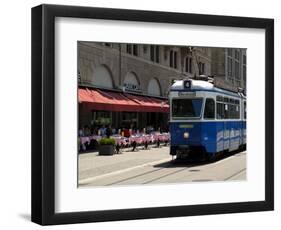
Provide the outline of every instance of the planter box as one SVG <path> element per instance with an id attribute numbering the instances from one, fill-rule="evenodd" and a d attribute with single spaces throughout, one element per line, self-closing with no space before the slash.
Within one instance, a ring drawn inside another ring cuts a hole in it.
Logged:
<path id="1" fill-rule="evenodd" d="M 99 155 L 113 155 L 115 152 L 115 146 L 113 145 L 100 145 L 99 148 Z"/>

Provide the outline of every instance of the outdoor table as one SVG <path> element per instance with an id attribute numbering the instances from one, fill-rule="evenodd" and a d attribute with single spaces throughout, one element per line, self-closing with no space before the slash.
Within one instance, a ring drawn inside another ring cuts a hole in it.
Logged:
<path id="1" fill-rule="evenodd" d="M 103 136 L 97 135 L 93 135 L 89 137 L 91 140 L 99 141 L 102 137 Z"/>
<path id="2" fill-rule="evenodd" d="M 98 142 L 102 137 L 98 135 L 93 135 L 89 136 L 85 136 L 79 137 L 80 141 L 80 145 L 81 145 L 83 150 L 85 151 L 86 149 L 86 144 L 89 145 L 90 145 L 92 139 L 93 140 L 94 140 Z"/>
<path id="3" fill-rule="evenodd" d="M 112 138 L 114 138 L 117 144 L 121 146 L 127 146 L 129 141 L 127 140 L 129 139 L 120 135 L 113 135 Z"/>
<path id="4" fill-rule="evenodd" d="M 124 137 L 120 135 L 116 135 L 110 136 L 115 139 L 117 145 L 124 147 L 127 147 L 131 146 L 134 141 L 138 146 L 143 145 L 154 144 L 160 142 L 164 142 L 166 143 L 170 141 L 170 134 L 168 133 L 163 133 L 155 132 L 150 134 L 146 134 L 140 133 L 141 134 L 132 135 L 129 137 Z M 80 146 L 81 144 L 83 150 L 86 150 L 86 144 L 90 145 L 91 140 L 94 140 L 98 142 L 102 139 L 102 136 L 98 135 L 93 135 L 89 136 L 85 136 L 79 137 L 80 142 Z"/>
<path id="5" fill-rule="evenodd" d="M 142 136 L 138 135 L 133 135 L 129 137 L 130 143 L 137 142 L 135 143 L 139 145 L 143 144 L 144 140 Z"/>
<path id="6" fill-rule="evenodd" d="M 90 141 L 93 140 L 99 141 L 102 137 L 97 135 L 94 135 L 90 136 L 86 136 L 80 137 L 80 141 L 81 145 L 85 145 L 85 143 L 91 144 L 90 143 Z"/>
<path id="7" fill-rule="evenodd" d="M 90 138 L 87 136 L 83 136 L 85 137 L 80 137 L 80 141 L 81 145 L 85 145 L 86 143 L 90 144 Z"/>

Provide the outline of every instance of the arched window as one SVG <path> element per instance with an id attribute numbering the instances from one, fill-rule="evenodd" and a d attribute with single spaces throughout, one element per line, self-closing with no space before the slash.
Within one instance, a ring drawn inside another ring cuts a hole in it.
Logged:
<path id="1" fill-rule="evenodd" d="M 199 66 L 199 75 L 205 74 L 205 63 L 201 62 L 199 62 L 198 66 L 199 64 L 198 68 Z"/>
<path id="2" fill-rule="evenodd" d="M 186 57 L 185 60 L 185 72 L 192 73 L 192 58 L 190 57 Z"/>
<path id="3" fill-rule="evenodd" d="M 138 45 L 136 44 L 127 44 L 126 47 L 126 52 L 129 54 L 136 56 L 138 56 L 139 51 L 138 50 Z"/>
<path id="4" fill-rule="evenodd" d="M 170 54 L 169 60 L 170 62 L 170 67 L 173 67 L 173 52 L 171 49 Z"/>
<path id="5" fill-rule="evenodd" d="M 92 81 L 92 84 L 99 87 L 112 88 L 113 88 L 113 79 L 111 74 L 109 70 L 106 66 L 102 65 L 94 69 Z"/>
<path id="6" fill-rule="evenodd" d="M 151 45 L 150 48 L 150 60 L 154 62 L 159 63 L 160 61 L 160 57 L 159 46 L 157 45 Z"/>
<path id="7" fill-rule="evenodd" d="M 149 82 L 148 87 L 148 94 L 150 95 L 161 96 L 161 88 L 159 83 L 157 79 L 156 78 L 152 78 Z"/>
<path id="8" fill-rule="evenodd" d="M 177 62 L 178 53 L 176 51 L 172 50 L 170 52 L 170 67 L 177 69 L 177 68 L 178 60 Z"/>

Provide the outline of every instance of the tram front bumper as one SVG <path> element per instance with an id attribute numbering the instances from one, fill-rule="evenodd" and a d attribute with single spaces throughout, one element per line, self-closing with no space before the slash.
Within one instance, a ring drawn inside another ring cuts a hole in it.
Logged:
<path id="1" fill-rule="evenodd" d="M 202 146 L 183 145 L 182 145 L 179 145 L 175 146 L 171 146 L 170 149 L 170 155 L 175 155 L 180 156 L 178 155 L 185 156 L 199 156 L 205 153 L 206 152 L 204 147 Z"/>
<path id="2" fill-rule="evenodd" d="M 177 146 L 171 146 L 170 151 L 170 155 L 188 155 L 191 151 L 191 149 L 189 145 L 181 145 Z"/>

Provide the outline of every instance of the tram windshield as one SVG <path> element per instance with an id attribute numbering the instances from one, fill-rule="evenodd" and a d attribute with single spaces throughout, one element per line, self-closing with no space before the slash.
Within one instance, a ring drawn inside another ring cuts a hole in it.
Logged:
<path id="1" fill-rule="evenodd" d="M 172 118 L 175 119 L 180 119 L 195 118 L 199 118 L 201 113 L 202 107 L 202 99 L 198 98 L 192 98 L 187 99 L 173 99 L 172 102 Z"/>

